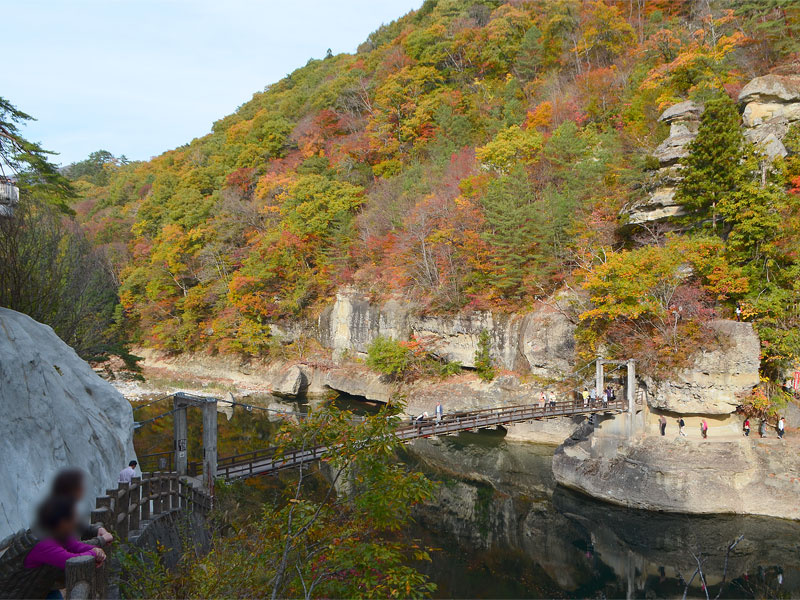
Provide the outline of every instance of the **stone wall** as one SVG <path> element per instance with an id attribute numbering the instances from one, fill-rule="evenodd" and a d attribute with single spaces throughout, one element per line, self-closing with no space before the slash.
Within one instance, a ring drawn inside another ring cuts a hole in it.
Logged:
<path id="1" fill-rule="evenodd" d="M 0 488 L 0 538 L 30 525 L 35 507 L 48 491 L 54 475 L 64 467 L 80 467 L 88 473 L 88 497 L 96 497 L 117 481 L 119 471 L 135 456 L 132 442 L 133 418 L 130 405 L 120 393 L 104 380 L 48 327 L 18 312 L 0 308 L 0 460 L 3 482 Z"/>

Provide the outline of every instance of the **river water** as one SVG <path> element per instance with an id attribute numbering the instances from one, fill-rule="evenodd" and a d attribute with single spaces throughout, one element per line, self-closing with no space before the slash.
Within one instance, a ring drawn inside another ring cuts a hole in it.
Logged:
<path id="1" fill-rule="evenodd" d="M 434 439 L 418 440 L 407 446 L 402 460 L 439 483 L 435 499 L 416 511 L 414 524 L 404 534 L 436 549 L 430 561 L 416 565 L 437 583 L 436 598 L 681 598 L 685 587 L 681 580 L 693 577 L 699 559 L 711 599 L 717 596 L 724 576 L 720 598 L 800 597 L 800 523 L 756 517 L 678 515 L 629 510 L 587 498 L 557 486 L 551 473 L 552 446 L 506 441 L 503 430 L 461 434 Z M 257 410 L 250 412 L 237 410 L 231 420 L 219 419 L 221 453 L 242 451 L 267 445 L 278 426 L 271 416 Z M 171 422 L 163 422 L 149 437 L 138 434 L 137 451 L 155 451 L 171 441 Z M 338 398 L 337 405 L 364 414 L 376 410 L 350 398 Z M 688 597 L 706 598 L 702 580 L 697 575 L 688 590 Z M 190 416 L 190 439 L 200 442 L 199 415 Z M 728 555 L 727 575 L 725 565 L 726 547 L 742 535 L 742 539 Z M 254 403 L 266 405 L 270 399 L 254 399 Z"/>
<path id="2" fill-rule="evenodd" d="M 711 599 L 721 590 L 727 545 L 744 536 L 729 555 L 726 580 L 719 598 L 800 597 L 800 523 L 756 517 L 679 515 L 622 509 L 571 492 L 556 485 L 551 472 L 552 447 L 520 442 L 506 442 L 501 432 L 481 432 L 415 442 L 409 451 L 407 461 L 441 483 L 436 500 L 418 511 L 414 534 L 440 551 L 433 553 L 433 562 L 420 566 L 438 584 L 437 598 L 460 598 L 665 598 L 682 597 L 685 586 L 680 578 L 691 579 L 699 558 Z M 688 597 L 706 598 L 699 575 L 688 589 Z"/>

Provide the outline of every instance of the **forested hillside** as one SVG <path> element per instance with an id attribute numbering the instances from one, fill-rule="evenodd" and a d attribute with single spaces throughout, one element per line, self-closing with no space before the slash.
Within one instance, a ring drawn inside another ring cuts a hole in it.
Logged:
<path id="1" fill-rule="evenodd" d="M 522 310 L 566 286 L 589 295 L 581 315 L 583 350 L 590 351 L 601 341 L 662 365 L 678 361 L 703 341 L 704 322 L 718 315 L 731 317 L 737 304 L 761 328 L 767 370 L 775 373 L 800 353 L 797 333 L 800 160 L 787 137 L 789 156 L 769 166 L 742 139 L 735 99 L 743 84 L 760 74 L 800 72 L 800 7 L 790 0 L 709 1 L 705 0 L 560 0 L 556 1 L 426 0 L 421 8 L 374 32 L 354 53 L 315 59 L 258 93 L 233 114 L 214 123 L 212 133 L 146 162 L 127 163 L 102 152 L 66 169 L 82 199 L 74 207 L 94 242 L 106 248 L 120 282 L 121 321 L 133 341 L 172 351 L 200 349 L 258 355 L 267 351 L 270 322 L 311 316 L 342 285 L 354 285 L 378 298 L 400 293 L 437 312 L 463 309 Z M 647 193 L 646 177 L 658 165 L 651 154 L 669 130 L 657 117 L 672 104 L 688 98 L 709 107 L 686 167 L 688 175 L 678 196 L 688 216 L 647 227 L 628 225 L 624 209 Z"/>

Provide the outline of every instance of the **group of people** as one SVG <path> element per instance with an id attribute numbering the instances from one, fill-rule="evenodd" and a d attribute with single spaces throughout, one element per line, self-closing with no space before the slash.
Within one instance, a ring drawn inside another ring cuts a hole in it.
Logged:
<path id="1" fill-rule="evenodd" d="M 609 384 L 598 397 L 597 391 L 594 389 L 590 390 L 586 387 L 581 394 L 583 400 L 584 406 L 595 406 L 599 400 L 603 407 L 607 407 L 609 402 L 613 402 L 616 398 L 614 389 Z"/>
<path id="2" fill-rule="evenodd" d="M 783 440 L 785 433 L 785 419 L 781 416 L 778 421 L 776 427 L 778 438 Z M 768 427 L 766 419 L 761 419 L 759 427 L 759 432 L 760 438 L 766 438 Z M 746 437 L 750 436 L 751 427 L 749 418 L 746 418 L 743 424 L 743 432 Z"/>
<path id="3" fill-rule="evenodd" d="M 784 417 L 780 417 L 777 423 L 776 428 L 779 439 L 783 439 L 785 432 L 785 421 Z M 661 436 L 665 436 L 668 422 L 666 418 L 663 414 L 659 416 L 658 422 Z M 703 439 L 707 439 L 708 435 L 709 427 L 706 419 L 702 419 L 700 425 L 700 431 Z M 686 423 L 682 416 L 677 419 L 680 436 L 686 437 L 685 427 Z M 759 428 L 759 432 L 761 439 L 767 436 L 767 424 L 766 419 L 762 419 Z M 746 418 L 743 424 L 743 431 L 745 436 L 749 437 L 751 429 L 750 419 Z"/>
<path id="4" fill-rule="evenodd" d="M 12 535 L 0 542 L 0 598 L 31 598 L 62 599 L 64 595 L 66 563 L 70 558 L 84 556 L 93 557 L 98 567 L 106 560 L 105 550 L 115 539 L 104 527 L 89 524 L 79 516 L 79 508 L 86 491 L 86 475 L 81 469 L 66 469 L 57 474 L 48 495 L 36 511 L 35 523 L 31 528 Z M 119 481 L 130 482 L 135 473 L 136 461 L 132 461 L 120 474 Z"/>

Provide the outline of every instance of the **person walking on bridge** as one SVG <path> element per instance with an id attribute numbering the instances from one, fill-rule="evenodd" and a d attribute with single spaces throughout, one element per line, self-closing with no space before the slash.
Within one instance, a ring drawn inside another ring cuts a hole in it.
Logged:
<path id="1" fill-rule="evenodd" d="M 435 412 L 436 422 L 437 424 L 441 422 L 443 417 L 443 408 L 441 404 L 441 402 L 437 402 L 436 409 L 435 407 Z"/>
<path id="2" fill-rule="evenodd" d="M 589 392 L 587 388 L 584 388 L 582 395 L 583 403 L 584 407 L 588 406 L 590 396 Z"/>
<path id="3" fill-rule="evenodd" d="M 666 418 L 663 414 L 659 416 L 659 422 L 660 432 L 662 437 L 665 436 L 666 429 L 667 425 L 667 420 Z"/>
<path id="4" fill-rule="evenodd" d="M 541 391 L 539 402 L 539 407 L 543 409 L 545 407 L 546 401 L 546 395 L 544 390 Z"/>

